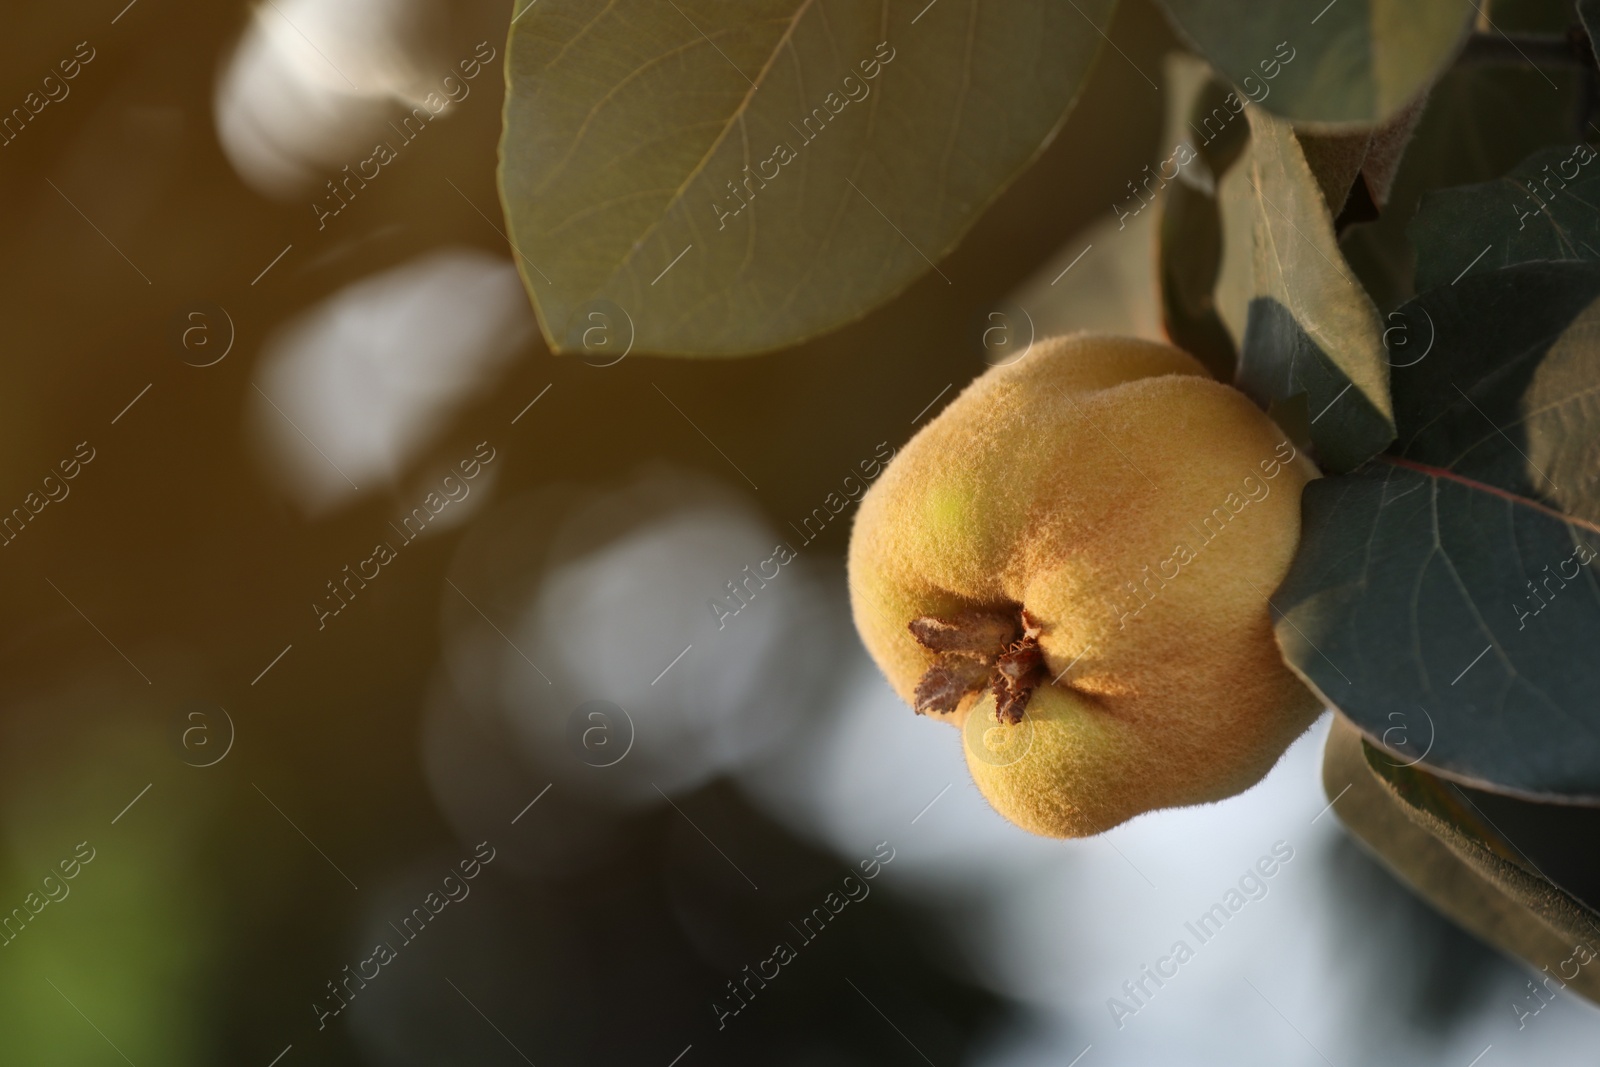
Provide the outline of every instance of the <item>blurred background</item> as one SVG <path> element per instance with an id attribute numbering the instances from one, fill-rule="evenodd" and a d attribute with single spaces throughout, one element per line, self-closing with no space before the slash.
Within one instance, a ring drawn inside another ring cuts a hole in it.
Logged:
<path id="1" fill-rule="evenodd" d="M 629 354 L 625 323 L 600 356 L 555 359 L 543 347 L 504 236 L 494 179 L 509 5 L 498 0 L 267 0 L 261 5 L 92 0 L 15 8 L 0 39 L 0 312 L 6 357 L 0 421 L 0 917 L 0 1063 L 86 1065 L 849 1064 L 1499 1064 L 1592 1062 L 1600 1016 L 1567 995 L 1529 1016 L 1531 974 L 1440 920 L 1365 856 L 1326 809 L 1317 774 L 1325 723 L 1297 743 L 1265 783 L 1224 805 L 1145 816 L 1096 840 L 1033 839 L 992 814 L 969 781 L 956 736 L 901 705 L 857 644 L 842 577 L 849 508 L 813 537 L 797 528 L 862 462 L 899 445 L 985 366 L 1058 329 L 1160 330 L 1150 298 L 1149 226 L 1109 227 L 1128 178 L 1162 157 L 1163 69 L 1173 38 L 1147 3 L 1127 2 L 1070 125 L 940 269 L 862 322 L 792 350 L 737 362 L 661 360 Z M 1186 928 L 1273 850 L 1292 856 L 1217 937 L 1200 944 Z M 730 591 L 782 545 L 794 556 L 743 601 Z M 1143 974 L 1181 938 L 1197 951 L 1161 985 Z M 1524 153 L 1471 145 L 1491 174 Z M 1048 281 L 1095 243 L 1101 250 L 1058 287 Z"/>

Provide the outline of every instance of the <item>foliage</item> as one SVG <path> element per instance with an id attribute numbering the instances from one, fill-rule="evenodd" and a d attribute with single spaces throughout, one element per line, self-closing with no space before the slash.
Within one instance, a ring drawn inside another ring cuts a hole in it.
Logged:
<path id="1" fill-rule="evenodd" d="M 1125 333 L 1163 332 L 1265 408 L 1314 456 L 1324 476 L 1305 491 L 1300 551 L 1271 603 L 1283 659 L 1341 717 L 1327 767 L 1365 783 L 1339 812 L 1441 909 L 1516 952 L 1548 956 L 1544 934 L 1502 938 L 1511 913 L 1561 899 L 1562 915 L 1537 919 L 1567 936 L 1587 907 L 1514 849 L 1463 792 L 1546 810 L 1600 806 L 1600 723 L 1592 649 L 1600 639 L 1600 183 L 1593 109 L 1599 3 L 1462 5 L 1452 0 L 1351 0 L 1322 7 L 1229 0 L 1159 0 L 1176 42 L 1163 73 L 1167 131 L 1142 172 L 1129 175 L 1110 216 L 1042 264 L 1016 298 L 1033 332 L 1121 322 Z M 1096 65 L 1125 63 L 1156 84 L 1114 41 L 1133 0 L 992 4 L 955 0 L 864 7 L 837 0 L 758 0 L 733 14 L 701 0 L 632 9 L 590 0 L 542 0 L 513 23 L 499 181 L 512 239 L 550 346 L 581 353 L 593 314 L 627 314 L 640 353 L 730 357 L 794 345 L 884 307 L 915 281 L 951 283 L 938 264 L 1058 132 Z"/>

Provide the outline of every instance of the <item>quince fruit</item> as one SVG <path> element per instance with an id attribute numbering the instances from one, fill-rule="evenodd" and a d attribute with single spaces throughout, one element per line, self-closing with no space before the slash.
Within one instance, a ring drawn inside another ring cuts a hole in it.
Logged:
<path id="1" fill-rule="evenodd" d="M 1316 470 L 1264 413 L 1177 348 L 1142 340 L 1078 334 L 1037 344 L 1025 357 L 984 373 L 904 447 L 861 501 L 848 553 L 852 611 L 863 641 L 898 693 L 919 712 L 961 727 L 969 767 L 981 791 L 999 812 L 1028 831 L 1056 837 L 1092 836 L 1147 810 L 1220 800 L 1254 785 L 1320 712 L 1320 704 L 1283 663 L 1274 640 L 1269 597 L 1285 575 L 1299 538 L 1301 490 Z"/>

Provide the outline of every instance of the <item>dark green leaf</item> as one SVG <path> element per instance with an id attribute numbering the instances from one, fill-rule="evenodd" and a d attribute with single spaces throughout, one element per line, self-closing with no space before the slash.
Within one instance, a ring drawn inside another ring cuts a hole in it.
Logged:
<path id="1" fill-rule="evenodd" d="M 1388 311 L 1416 294 L 1413 282 L 1415 257 L 1406 229 L 1424 195 L 1431 191 L 1500 177 L 1537 148 L 1577 137 L 1582 123 L 1575 120 L 1581 85 L 1576 71 L 1476 65 L 1454 67 L 1430 94 L 1418 126 L 1406 151 L 1379 220 L 1352 226 L 1341 235 L 1341 247 L 1381 309 Z"/>
<path id="2" fill-rule="evenodd" d="M 1466 270 L 1480 271 L 1534 261 L 1600 260 L 1600 153 L 1581 143 L 1573 146 L 1545 148 L 1529 157 L 1506 176 L 1490 182 L 1447 189 L 1426 195 L 1408 230 L 1417 253 L 1416 287 L 1420 292 L 1449 283 Z"/>
<path id="3" fill-rule="evenodd" d="M 1328 470 L 1351 470 L 1386 446 L 1394 436 L 1381 325 L 1376 308 L 1341 256 L 1326 199 L 1287 123 L 1248 107 L 1251 131 L 1248 178 L 1254 217 L 1254 296 L 1250 304 L 1238 385 L 1264 406 L 1301 393 L 1307 394 L 1312 415 L 1311 432 L 1319 463 Z"/>
<path id="4" fill-rule="evenodd" d="M 1338 0 L 1317 12 L 1313 4 L 1264 4 L 1257 0 L 1162 0 L 1179 30 L 1220 70 L 1265 107 L 1299 124 L 1372 125 L 1389 118 L 1434 82 L 1462 44 L 1474 14 L 1473 6 L 1454 0 Z"/>
<path id="5" fill-rule="evenodd" d="M 1115 0 L 1043 0 L 982 6 L 975 0 L 879 7 L 836 0 L 754 0 L 734 6 L 702 0 L 620 6 L 598 0 L 539 0 L 512 25 L 500 179 L 511 235 L 546 335 L 557 351 L 578 349 L 594 310 L 627 313 L 640 351 L 726 356 L 785 346 L 853 320 L 929 271 L 1059 127 L 1101 43 Z"/>
<path id="6" fill-rule="evenodd" d="M 1527 797 L 1600 801 L 1600 702 L 1595 701 L 1594 650 L 1600 646 L 1600 378 L 1600 265 L 1532 264 L 1464 278 L 1401 307 L 1389 332 L 1398 439 L 1390 453 L 1354 474 L 1313 482 L 1304 495 L 1302 544 L 1276 599 L 1279 643 L 1296 672 L 1375 740 L 1403 724 L 1412 744 L 1396 750 L 1458 780 Z"/>

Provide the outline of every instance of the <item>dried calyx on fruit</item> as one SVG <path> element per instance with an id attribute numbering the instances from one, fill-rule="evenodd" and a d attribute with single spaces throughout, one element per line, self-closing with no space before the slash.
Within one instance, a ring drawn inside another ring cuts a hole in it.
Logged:
<path id="1" fill-rule="evenodd" d="M 920 616 L 909 623 L 910 632 L 922 646 L 937 655 L 916 686 L 914 708 L 920 714 L 953 712 L 967 697 L 977 695 L 987 687 L 994 693 L 996 722 L 1014 725 L 1022 721 L 1029 696 L 1043 678 L 1042 655 L 1038 642 L 1041 626 L 1024 608 L 1013 611 L 968 611 L 946 617 Z"/>

